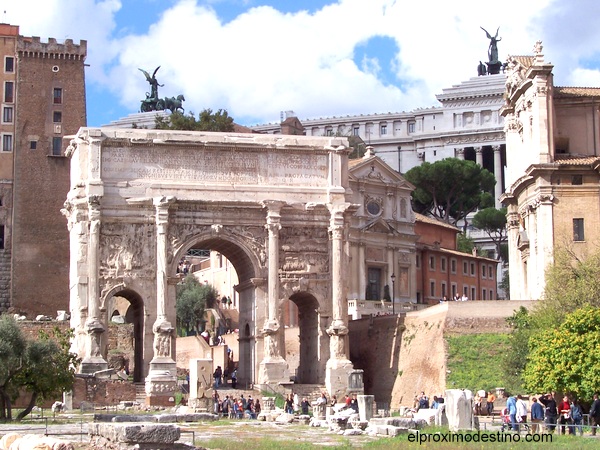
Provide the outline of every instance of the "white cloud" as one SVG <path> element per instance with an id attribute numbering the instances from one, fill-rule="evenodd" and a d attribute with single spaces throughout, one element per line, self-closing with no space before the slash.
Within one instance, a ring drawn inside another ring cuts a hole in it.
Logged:
<path id="1" fill-rule="evenodd" d="M 544 40 L 546 59 L 555 63 L 558 83 L 582 82 L 598 84 L 597 60 L 600 53 L 600 32 L 595 23 L 600 7 L 595 0 L 564 2 L 557 0 L 505 0 L 502 4 L 469 0 L 453 2 L 442 0 L 411 2 L 401 0 L 342 0 L 323 7 L 313 14 L 304 11 L 286 14 L 268 6 L 253 7 L 225 24 L 212 7 L 223 8 L 223 2 L 186 0 L 170 1 L 156 22 L 139 34 L 133 34 L 127 24 L 116 24 L 116 14 L 122 8 L 119 0 L 28 0 L 12 7 L 7 16 L 9 22 L 21 25 L 21 34 L 88 40 L 88 83 L 104 86 L 130 112 L 135 112 L 148 87 L 138 67 L 150 71 L 161 65 L 157 78 L 166 85 L 159 90 L 161 96 L 186 94 L 185 108 L 197 112 L 204 108 L 225 108 L 240 122 L 277 121 L 280 111 L 293 109 L 302 118 L 361 113 L 399 111 L 435 105 L 435 95 L 445 88 L 475 76 L 478 62 L 486 60 L 488 41 L 480 25 L 493 34 L 499 26 L 500 58 L 505 60 L 508 54 L 529 54 L 537 38 Z M 366 55 L 360 67 L 354 63 L 355 49 L 375 35 L 394 39 L 399 50 L 397 55 Z M 379 76 L 382 71 L 394 71 L 399 81 L 395 87 L 385 84 Z M 95 109 L 89 98 L 88 111 Z M 385 67 L 391 59 L 392 67 Z"/>

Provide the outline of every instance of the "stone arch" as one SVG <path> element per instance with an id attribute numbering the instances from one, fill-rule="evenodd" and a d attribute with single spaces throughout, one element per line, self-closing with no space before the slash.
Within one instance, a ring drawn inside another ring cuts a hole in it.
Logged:
<path id="1" fill-rule="evenodd" d="M 219 252 L 231 262 L 237 274 L 239 283 L 234 287 L 238 295 L 239 323 L 240 330 L 238 354 L 238 382 L 241 386 L 255 383 L 257 379 L 257 350 L 257 336 L 264 317 L 256 312 L 265 310 L 264 299 L 260 289 L 262 279 L 256 275 L 263 273 L 260 256 L 260 249 L 252 247 L 248 241 L 252 238 L 242 236 L 223 226 L 218 233 L 210 232 L 204 232 L 188 237 L 182 245 L 173 252 L 176 256 L 173 260 L 169 269 L 171 274 L 175 276 L 178 261 L 191 249 L 213 250 Z"/>
<path id="2" fill-rule="evenodd" d="M 142 382 L 147 372 L 147 367 L 144 366 L 144 313 L 145 309 L 144 302 L 141 295 L 134 290 L 125 286 L 124 284 L 120 284 L 110 289 L 104 296 L 103 303 L 110 306 L 107 310 L 108 321 L 112 317 L 114 308 L 110 307 L 112 298 L 120 297 L 126 299 L 129 303 L 125 316 L 125 322 L 133 324 L 133 370 L 132 373 L 134 382 Z"/>
<path id="3" fill-rule="evenodd" d="M 301 291 L 290 296 L 288 300 L 295 304 L 298 310 L 299 348 L 299 359 L 294 382 L 302 384 L 318 384 L 323 377 L 323 370 L 318 363 L 319 359 L 319 346 L 320 334 L 319 302 L 313 295 L 305 291 Z"/>

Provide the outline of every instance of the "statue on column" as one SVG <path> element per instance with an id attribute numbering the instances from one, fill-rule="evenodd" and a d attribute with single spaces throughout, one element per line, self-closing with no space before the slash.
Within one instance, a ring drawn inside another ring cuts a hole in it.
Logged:
<path id="1" fill-rule="evenodd" d="M 502 38 L 498 38 L 499 26 L 494 37 L 486 30 L 482 27 L 480 27 L 486 34 L 487 38 L 490 40 L 489 45 L 488 52 L 487 73 L 491 75 L 500 73 L 502 65 L 498 58 L 498 49 L 497 44 Z M 478 74 L 483 75 L 481 68 L 478 68 Z"/>

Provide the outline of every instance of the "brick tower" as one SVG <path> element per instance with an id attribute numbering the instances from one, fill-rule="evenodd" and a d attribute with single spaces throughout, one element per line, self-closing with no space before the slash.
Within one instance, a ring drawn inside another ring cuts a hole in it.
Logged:
<path id="1" fill-rule="evenodd" d="M 82 40 L 77 46 L 70 38 L 61 43 L 51 38 L 44 44 L 39 37 L 19 36 L 19 27 L 0 23 L 0 50 L 2 54 L 2 101 L 0 165 L 0 244 L 0 312 L 5 311 L 11 306 L 31 317 L 40 314 L 55 316 L 57 310 L 69 310 L 68 274 L 69 270 L 69 242 L 66 222 L 60 211 L 69 189 L 69 161 L 63 154 L 68 143 L 63 137 L 73 134 L 86 123 L 85 84 L 84 63 L 87 51 L 87 42 Z"/>

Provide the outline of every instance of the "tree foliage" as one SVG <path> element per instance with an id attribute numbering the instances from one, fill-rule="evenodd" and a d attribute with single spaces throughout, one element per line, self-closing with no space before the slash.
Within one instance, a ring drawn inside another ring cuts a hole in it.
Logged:
<path id="1" fill-rule="evenodd" d="M 485 232 L 490 238 L 496 247 L 498 258 L 502 253 L 502 245 L 507 239 L 506 228 L 507 218 L 506 216 L 507 212 L 506 208 L 497 209 L 494 207 L 490 207 L 479 210 L 474 216 L 472 223 L 473 226 Z"/>
<path id="2" fill-rule="evenodd" d="M 457 250 L 464 253 L 471 253 L 476 246 L 474 240 L 469 236 L 464 233 L 457 233 Z"/>
<path id="3" fill-rule="evenodd" d="M 24 335 L 17 322 L 11 317 L 3 314 L 0 318 L 0 420 L 12 420 L 12 404 L 22 390 L 30 394 L 28 405 L 16 418 L 20 420 L 29 414 L 38 401 L 50 399 L 60 396 L 62 392 L 72 388 L 75 377 L 74 367 L 79 363 L 78 357 L 69 351 L 69 339 L 72 332 L 64 333 L 56 327 L 50 335 L 41 330 L 38 339 L 29 339 Z"/>
<path id="4" fill-rule="evenodd" d="M 522 306 L 506 319 L 512 329 L 511 333 L 508 336 L 507 340 L 510 351 L 505 352 L 502 356 L 502 369 L 504 376 L 504 384 L 508 392 L 520 392 L 523 386 L 522 379 L 522 374 L 527 362 L 527 358 L 529 354 L 529 340 L 532 334 L 531 319 L 531 315 L 527 309 Z"/>
<path id="5" fill-rule="evenodd" d="M 531 349 L 523 375 L 526 388 L 531 392 L 544 392 L 555 391 L 571 393 L 580 398 L 589 399 L 597 389 L 600 378 L 600 309 L 596 307 L 586 306 L 566 315 L 564 322 L 558 329 L 548 329 L 531 337 L 530 343 Z"/>
<path id="6" fill-rule="evenodd" d="M 512 321 L 513 333 L 511 340 L 511 350 L 505 359 L 505 372 L 508 380 L 513 375 L 516 379 L 520 378 L 525 386 L 531 389 L 546 386 L 558 391 L 565 389 L 578 395 L 588 389 L 584 375 L 580 373 L 587 364 L 586 355 L 587 347 L 580 346 L 577 352 L 567 353 L 554 347 L 562 345 L 569 347 L 578 346 L 581 339 L 572 333 L 573 319 L 571 315 L 582 310 L 598 310 L 600 306 L 600 251 L 583 256 L 578 256 L 567 246 L 556 246 L 554 254 L 554 261 L 546 270 L 544 299 L 533 304 L 528 314 L 521 313 L 514 316 Z M 558 380 L 559 372 L 555 372 L 552 379 L 543 385 L 534 383 L 534 378 L 546 378 L 545 372 L 539 370 L 548 361 L 552 361 L 551 354 L 555 349 L 557 353 L 556 357 L 563 366 L 555 369 L 564 370 L 565 381 Z M 594 323 L 588 313 L 581 313 Z M 573 357 L 572 361 L 567 364 L 567 358 Z M 571 338 L 565 340 L 565 336 L 570 333 Z M 578 376 L 580 387 L 576 386 Z M 597 373 L 596 382 L 600 379 Z M 595 339 L 591 334 L 589 339 Z"/>
<path id="7" fill-rule="evenodd" d="M 406 179 L 415 186 L 412 196 L 413 209 L 417 212 L 431 215 L 444 221 L 456 225 L 459 221 L 464 220 L 470 212 L 493 205 L 493 199 L 491 193 L 496 181 L 493 174 L 474 162 L 455 158 L 449 158 L 431 163 L 426 162 L 409 170 L 405 175 Z"/>
<path id="8" fill-rule="evenodd" d="M 218 292 L 210 285 L 200 283 L 194 275 L 187 275 L 177 287 L 176 300 L 176 308 L 177 328 L 186 332 L 194 331 L 201 331 L 205 310 L 213 307 L 218 299 Z"/>
<path id="9" fill-rule="evenodd" d="M 193 112 L 186 114 L 179 112 L 174 112 L 167 117 L 157 116 L 155 122 L 156 129 L 178 130 L 199 131 L 229 132 L 234 131 L 234 119 L 228 115 L 227 110 L 220 109 L 213 113 L 212 109 L 204 109 L 199 115 L 197 120 Z"/>

